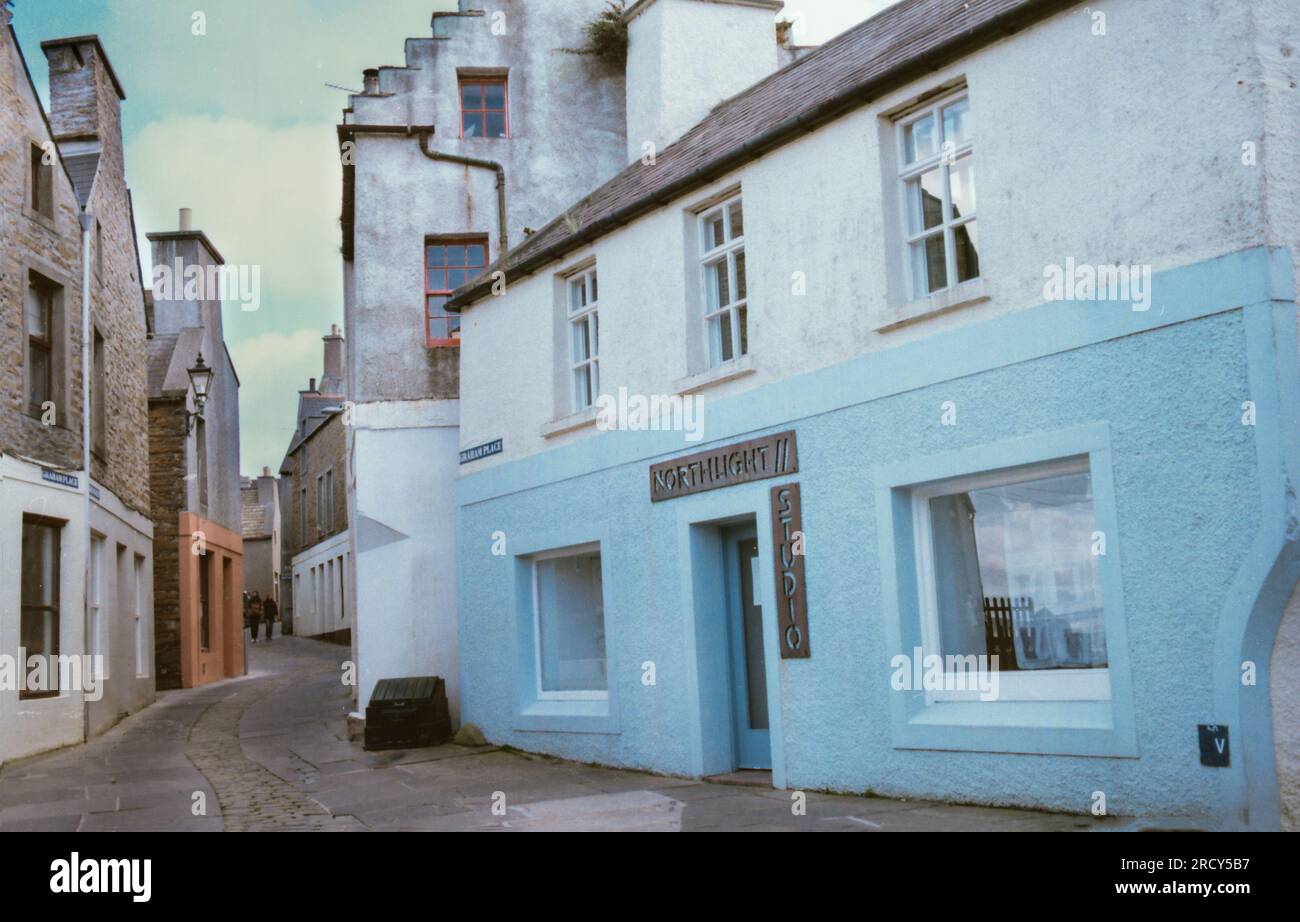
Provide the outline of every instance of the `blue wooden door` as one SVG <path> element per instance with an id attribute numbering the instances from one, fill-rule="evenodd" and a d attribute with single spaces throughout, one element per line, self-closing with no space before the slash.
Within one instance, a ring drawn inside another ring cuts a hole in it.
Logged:
<path id="1" fill-rule="evenodd" d="M 728 606 L 734 737 L 737 769 L 771 769 L 768 708 L 761 608 L 757 603 L 758 546 L 754 529 L 728 533 L 727 545 L 730 597 Z"/>

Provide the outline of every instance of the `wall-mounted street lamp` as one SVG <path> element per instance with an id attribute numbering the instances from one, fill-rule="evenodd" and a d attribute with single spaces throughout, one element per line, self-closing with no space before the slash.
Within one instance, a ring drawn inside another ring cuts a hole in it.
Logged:
<path id="1" fill-rule="evenodd" d="M 200 352 L 197 357 L 197 362 L 195 366 L 187 370 L 194 393 L 195 410 L 187 413 L 187 434 L 193 431 L 196 419 L 202 416 L 214 370 L 206 365 Z"/>

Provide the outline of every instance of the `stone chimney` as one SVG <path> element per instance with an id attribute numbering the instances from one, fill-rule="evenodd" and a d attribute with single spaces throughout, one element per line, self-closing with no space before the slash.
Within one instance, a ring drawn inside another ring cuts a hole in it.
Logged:
<path id="1" fill-rule="evenodd" d="M 331 326 L 331 332 L 323 338 L 324 348 L 323 375 L 320 382 L 319 393 L 333 395 L 342 395 L 344 391 L 345 353 L 344 339 L 336 324 Z"/>
<path id="2" fill-rule="evenodd" d="M 256 481 L 259 504 L 269 508 L 278 503 L 278 488 L 277 479 L 273 476 L 269 467 L 264 466 L 261 475 Z"/>
<path id="3" fill-rule="evenodd" d="M 127 98 L 96 35 L 44 41 L 41 46 L 47 58 L 49 67 L 50 121 L 56 139 L 82 138 L 121 139 L 120 103 Z"/>
<path id="4" fill-rule="evenodd" d="M 779 0 L 635 0 L 623 15 L 629 30 L 626 82 L 628 162 L 639 160 L 646 154 L 645 144 L 652 143 L 656 152 L 676 141 L 722 101 L 741 92 L 779 69 L 776 15 L 785 5 Z"/>

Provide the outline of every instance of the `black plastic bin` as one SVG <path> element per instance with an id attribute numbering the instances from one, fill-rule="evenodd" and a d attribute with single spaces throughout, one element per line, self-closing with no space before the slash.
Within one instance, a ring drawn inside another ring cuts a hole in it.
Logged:
<path id="1" fill-rule="evenodd" d="M 382 679 L 378 682 L 367 707 L 364 740 L 364 750 L 378 750 L 425 747 L 445 742 L 451 738 L 451 725 L 444 680 L 439 676 Z"/>

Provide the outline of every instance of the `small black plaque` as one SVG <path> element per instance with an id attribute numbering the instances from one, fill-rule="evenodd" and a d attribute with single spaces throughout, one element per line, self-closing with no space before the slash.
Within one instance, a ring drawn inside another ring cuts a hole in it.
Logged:
<path id="1" fill-rule="evenodd" d="M 1229 767 L 1230 761 L 1229 734 L 1228 725 L 1198 725 L 1198 731 L 1200 755 L 1200 763 L 1207 767 Z"/>

